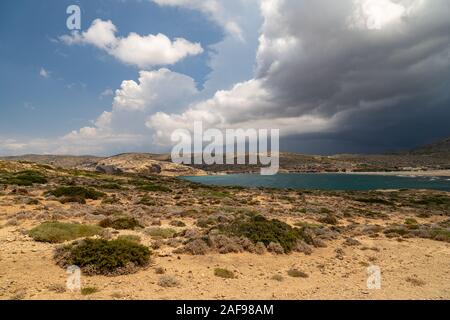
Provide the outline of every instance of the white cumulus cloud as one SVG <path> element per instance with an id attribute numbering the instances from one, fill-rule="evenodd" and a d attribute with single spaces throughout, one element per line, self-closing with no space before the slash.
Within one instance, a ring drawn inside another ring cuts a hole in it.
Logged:
<path id="1" fill-rule="evenodd" d="M 69 35 L 64 35 L 58 38 L 68 45 L 81 44 L 89 44 L 103 50 L 120 61 L 127 64 L 134 65 L 143 69 L 159 65 L 168 65 L 173 64 L 189 56 L 201 54 L 203 50 L 202 46 L 198 43 L 194 43 L 182 38 L 169 39 L 166 35 L 160 33 L 155 35 L 151 35 L 142 36 L 136 33 L 131 33 L 126 37 L 120 37 L 116 36 L 117 28 L 110 20 L 104 21 L 100 19 L 95 19 L 87 31 L 82 32 L 76 31 Z"/>

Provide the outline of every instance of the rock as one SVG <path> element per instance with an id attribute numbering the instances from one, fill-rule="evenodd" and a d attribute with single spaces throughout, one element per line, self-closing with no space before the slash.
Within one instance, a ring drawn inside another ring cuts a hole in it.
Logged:
<path id="1" fill-rule="evenodd" d="M 107 174 L 119 174 L 123 172 L 122 170 L 112 165 L 103 165 L 99 164 L 101 165 L 97 165 L 95 169 L 98 173 L 99 172 Z"/>
<path id="2" fill-rule="evenodd" d="M 347 238 L 344 242 L 343 244 L 349 246 L 356 246 L 361 245 L 361 241 L 360 243 L 358 240 L 351 238 Z"/>

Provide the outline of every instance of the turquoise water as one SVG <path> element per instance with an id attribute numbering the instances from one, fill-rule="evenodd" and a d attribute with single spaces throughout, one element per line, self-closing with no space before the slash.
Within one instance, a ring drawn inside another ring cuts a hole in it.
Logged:
<path id="1" fill-rule="evenodd" d="M 280 174 L 272 176 L 266 176 L 247 174 L 241 174 L 218 176 L 207 176 L 187 177 L 183 178 L 191 181 L 210 185 L 227 186 L 262 187 L 299 189 L 326 190 L 363 190 L 386 189 L 433 189 L 437 190 L 450 191 L 450 177 L 409 177 L 389 176 L 367 175 L 339 174 L 293 174 Z"/>

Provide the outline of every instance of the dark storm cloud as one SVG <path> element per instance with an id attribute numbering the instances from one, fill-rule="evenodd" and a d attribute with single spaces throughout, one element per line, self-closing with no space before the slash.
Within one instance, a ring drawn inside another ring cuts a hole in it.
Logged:
<path id="1" fill-rule="evenodd" d="M 264 85 L 274 96 L 278 106 L 278 112 L 290 116 L 310 114 L 328 118 L 337 117 L 332 132 L 320 132 L 315 135 L 336 142 L 342 140 L 342 146 L 354 145 L 353 149 L 380 150 L 397 147 L 406 147 L 431 137 L 450 134 L 445 119 L 450 120 L 448 92 L 450 88 L 450 39 L 449 1 L 391 1 L 372 1 L 282 1 L 278 10 L 267 18 L 264 33 L 264 41 L 268 44 L 261 47 L 259 54 L 259 77 L 264 79 Z M 394 12 L 392 20 L 384 21 L 390 10 Z M 364 12 L 355 11 L 359 4 Z M 377 5 L 383 14 L 377 16 Z M 297 139 L 287 139 L 291 144 Z M 426 130 L 417 130 L 425 125 Z M 387 138 L 391 142 L 381 142 Z"/>
<path id="2" fill-rule="evenodd" d="M 448 126 L 443 119 L 448 119 L 450 80 L 450 3 L 446 0 L 263 0 L 261 6 L 264 19 L 257 56 L 257 67 L 254 79 L 236 85 L 233 89 L 219 92 L 211 99 L 190 107 L 184 113 L 177 115 L 160 114 L 149 122 L 149 126 L 161 133 L 170 131 L 170 127 L 179 127 L 196 120 L 202 120 L 210 126 L 223 127 L 233 126 L 248 127 L 279 127 L 282 135 L 296 137 L 284 139 L 286 147 L 298 149 L 306 145 L 323 153 L 334 151 L 382 151 L 409 147 L 421 141 L 448 134 Z"/>

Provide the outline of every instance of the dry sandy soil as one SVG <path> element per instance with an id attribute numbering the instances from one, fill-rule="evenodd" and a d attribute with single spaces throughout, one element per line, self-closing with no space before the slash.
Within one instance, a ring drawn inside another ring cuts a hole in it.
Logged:
<path id="1" fill-rule="evenodd" d="M 14 164 L 9 170 L 30 169 L 41 170 L 50 181 L 46 184 L 19 188 L 11 185 L 5 185 L 0 193 L 0 299 L 323 299 L 450 299 L 450 261 L 448 193 L 432 191 L 405 191 L 333 193 L 279 190 L 214 188 L 197 186 L 171 178 L 154 177 L 153 183 L 169 186 L 172 192 L 144 191 L 127 182 L 131 176 L 121 177 L 80 175 L 80 172 L 60 171 L 46 167 L 21 166 Z M 94 212 L 119 210 L 124 214 L 138 218 L 145 227 L 132 230 L 107 230 L 114 239 L 119 235 L 138 235 L 143 246 L 153 247 L 156 240 L 146 233 L 147 228 L 154 226 L 172 228 L 181 233 L 175 236 L 181 243 L 177 245 L 168 244 L 170 239 L 164 239 L 158 248 L 154 248 L 150 265 L 132 274 L 118 276 L 82 275 L 82 286 L 95 288 L 97 292 L 88 295 L 67 291 L 65 287 L 68 275 L 65 269 L 57 266 L 53 258 L 55 248 L 61 245 L 34 241 L 28 234 L 29 230 L 47 220 L 96 224 L 105 216 Z M 195 255 L 174 251 L 186 242 L 182 230 L 194 229 L 206 236 L 209 229 L 202 227 L 199 220 L 231 212 L 231 209 L 254 210 L 269 218 L 275 218 L 293 226 L 301 224 L 322 230 L 314 235 L 324 243 L 314 247 L 311 254 L 296 252 L 285 254 L 264 253 L 260 254 L 245 252 L 221 254 L 212 250 L 203 255 Z M 86 204 L 72 203 L 63 204 L 55 198 L 47 196 L 45 192 L 63 183 L 99 187 L 96 183 L 101 179 L 119 179 L 125 189 L 105 191 L 109 198 L 116 196 L 114 205 L 100 200 L 88 200 Z M 432 238 L 426 233 L 422 236 L 392 234 L 385 230 L 393 226 L 405 228 L 405 219 L 415 220 L 413 230 L 443 226 L 439 230 L 447 236 Z M 367 289 L 367 267 L 372 265 L 381 267 L 381 289 Z M 219 278 L 214 273 L 215 268 L 225 268 L 235 273 L 235 279 Z M 179 283 L 172 287 L 162 287 L 159 282 L 162 276 L 171 276 Z M 290 277 L 287 272 L 292 269 L 296 269 L 308 274 L 306 278 Z M 137 202 L 144 197 L 156 199 L 158 203 L 143 205 Z M 380 230 L 374 233 L 359 231 L 376 225 Z M 173 220 L 182 221 L 187 225 L 180 227 L 173 227 Z M 334 222 L 324 222 L 323 217 L 336 217 Z M 349 238 L 360 242 L 352 245 L 345 242 Z M 36 199 L 37 203 L 27 204 L 30 199 Z M 179 214 L 194 211 L 191 215 Z"/>
<path id="2" fill-rule="evenodd" d="M 135 274 L 115 277 L 82 277 L 82 286 L 99 288 L 99 292 L 85 297 L 79 293 L 57 293 L 52 291 L 52 287 L 64 287 L 67 276 L 64 270 L 55 265 L 52 258 L 53 245 L 37 243 L 10 227 L 0 230 L 1 251 L 0 294 L 1 299 L 21 298 L 30 299 L 293 299 L 297 300 L 306 299 L 450 299 L 450 246 L 446 243 L 422 239 L 411 239 L 400 242 L 385 239 L 375 240 L 364 237 L 359 239 L 364 246 L 378 248 L 379 251 L 363 250 L 352 248 L 344 249 L 345 253 L 343 260 L 336 259 L 335 248 L 340 246 L 339 242 L 329 244 L 327 248 L 318 249 L 310 256 L 298 253 L 281 256 L 269 254 L 258 256 L 248 253 L 220 255 L 214 254 L 203 256 L 173 255 L 154 258 L 154 266 L 163 267 L 167 274 L 175 276 L 181 283 L 175 288 L 162 288 L 157 284 L 160 276 L 150 267 Z M 368 275 L 366 269 L 368 264 L 375 264 L 381 268 L 382 276 L 382 285 L 380 290 L 368 290 L 366 283 Z M 213 271 L 216 267 L 226 268 L 234 271 L 239 276 L 235 279 L 224 279 L 214 276 Z M 309 274 L 308 278 L 290 278 L 286 273 L 292 266 Z M 270 278 L 278 273 L 285 279 L 277 281 Z"/>

